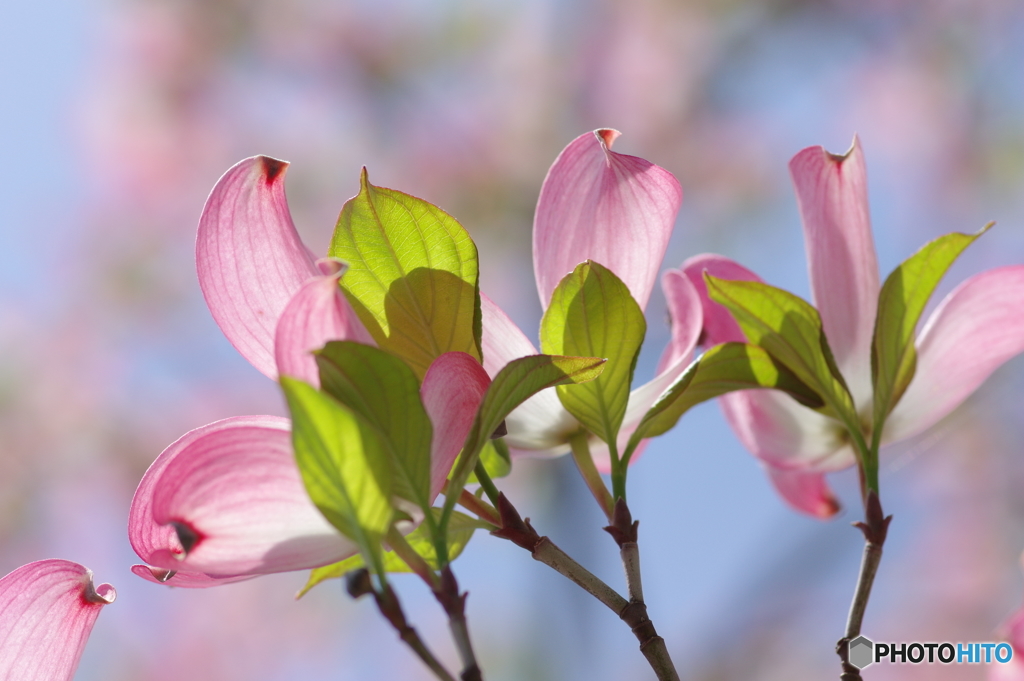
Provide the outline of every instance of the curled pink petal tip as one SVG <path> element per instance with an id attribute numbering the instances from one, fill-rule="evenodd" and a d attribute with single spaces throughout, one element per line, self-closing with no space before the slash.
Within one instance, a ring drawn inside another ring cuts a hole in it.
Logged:
<path id="1" fill-rule="evenodd" d="M 71 681 L 87 640 L 102 607 L 114 601 L 117 593 L 110 584 L 94 585 L 91 572 L 79 564 L 64 560 L 51 559 L 36 562 L 20 567 L 0 580 L 0 677 L 6 681 Z"/>
<path id="2" fill-rule="evenodd" d="M 841 506 L 829 487 L 823 474 L 796 470 L 786 470 L 770 466 L 766 466 L 769 477 L 778 492 L 791 507 L 808 515 L 824 520 L 831 518 L 839 512 Z"/>
<path id="3" fill-rule="evenodd" d="M 534 268 L 542 304 L 546 308 L 553 291 L 560 281 L 581 262 L 591 259 L 610 269 L 623 281 L 642 308 L 646 306 L 665 252 L 682 199 L 682 188 L 671 173 L 641 158 L 615 153 L 609 149 L 620 133 L 609 128 L 579 136 L 563 150 L 550 169 L 542 187 L 535 215 L 533 239 Z"/>
<path id="4" fill-rule="evenodd" d="M 317 261 L 317 266 L 322 274 L 311 278 L 302 285 L 281 313 L 275 334 L 274 351 L 278 373 L 302 380 L 315 386 L 319 387 L 319 370 L 312 352 L 321 348 L 330 340 L 352 340 L 369 344 L 373 341 L 342 292 L 338 282 L 347 268 L 342 261 L 330 258 Z"/>
<path id="5" fill-rule="evenodd" d="M 211 586 L 232 578 L 315 567 L 343 559 L 356 549 L 326 521 L 307 495 L 292 453 L 290 424 L 286 419 L 270 416 L 232 417 L 192 431 L 167 448 L 146 472 L 133 500 L 129 518 L 129 537 L 136 552 L 148 565 L 133 572 L 151 581 L 184 586 Z M 150 566 L 178 573 L 153 572 Z M 194 573 L 213 578 L 207 582 Z"/>
<path id="6" fill-rule="evenodd" d="M 199 282 L 211 313 L 229 341 L 261 372 L 273 379 L 277 376 L 274 354 L 274 337 L 278 319 L 291 298 L 305 281 L 320 272 L 293 225 L 284 190 L 285 162 L 261 156 L 242 160 L 223 175 L 212 190 L 200 219 L 196 247 L 196 259 Z"/>

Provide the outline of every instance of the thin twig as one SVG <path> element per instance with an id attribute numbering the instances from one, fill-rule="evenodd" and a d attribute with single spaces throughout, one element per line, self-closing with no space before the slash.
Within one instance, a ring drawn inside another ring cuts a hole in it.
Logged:
<path id="1" fill-rule="evenodd" d="M 482 676 L 470 642 L 468 627 L 465 616 L 465 601 L 468 594 L 459 594 L 458 585 L 449 564 L 444 567 L 439 578 L 423 557 L 419 555 L 393 525 L 387 536 L 388 544 L 410 567 L 418 575 L 426 582 L 449 617 L 450 628 L 464 666 L 460 679 L 464 681 L 482 681 Z"/>
<path id="2" fill-rule="evenodd" d="M 476 659 L 469 635 L 468 626 L 465 615 L 465 603 L 468 593 L 459 593 L 458 585 L 450 565 L 446 565 L 441 572 L 440 587 L 434 590 L 435 596 L 448 615 L 451 631 L 463 663 L 463 670 L 460 676 L 461 681 L 482 681 L 482 673 Z"/>
<path id="3" fill-rule="evenodd" d="M 620 615 L 631 627 L 640 644 L 640 648 L 660 681 L 680 681 L 664 640 L 657 632 L 648 615 L 643 593 L 638 542 L 638 529 L 639 521 L 634 521 L 624 498 L 620 497 L 616 499 L 611 525 L 604 528 L 618 544 L 625 574 L 630 600 L 624 615 Z"/>
<path id="4" fill-rule="evenodd" d="M 618 615 L 628 606 L 628 601 L 620 595 L 613 589 L 569 556 L 559 547 L 546 536 L 539 536 L 531 551 L 532 557 L 563 575 L 592 595 Z"/>
<path id="5" fill-rule="evenodd" d="M 638 544 L 635 542 L 627 542 L 622 545 L 620 549 L 620 555 L 626 576 L 627 586 L 630 599 L 639 602 L 644 602 L 640 565 L 640 560 Z"/>
<path id="6" fill-rule="evenodd" d="M 860 635 L 862 623 L 874 581 L 882 555 L 883 547 L 892 516 L 884 516 L 878 495 L 874 490 L 868 490 L 865 500 L 865 521 L 853 524 L 861 530 L 865 538 L 865 546 L 854 596 L 848 616 L 844 637 L 837 642 L 836 651 L 840 658 L 842 667 L 841 681 L 857 681 L 861 679 L 860 671 L 850 663 L 848 644 Z"/>
<path id="7" fill-rule="evenodd" d="M 389 585 L 385 584 L 379 591 L 373 591 L 375 600 L 381 613 L 397 631 L 401 640 L 408 645 L 440 681 L 457 681 L 439 662 L 419 636 L 415 629 L 408 624 L 396 595 Z"/>
<path id="8" fill-rule="evenodd" d="M 527 519 L 523 520 L 512 504 L 501 493 L 498 508 L 502 518 L 502 528 L 491 534 L 507 539 L 530 552 L 533 558 L 549 566 L 581 587 L 611 609 L 630 627 L 640 644 L 640 649 L 660 681 L 680 681 L 664 643 L 647 614 L 646 605 L 641 601 L 627 600 L 565 553 L 547 537 L 538 534 Z"/>

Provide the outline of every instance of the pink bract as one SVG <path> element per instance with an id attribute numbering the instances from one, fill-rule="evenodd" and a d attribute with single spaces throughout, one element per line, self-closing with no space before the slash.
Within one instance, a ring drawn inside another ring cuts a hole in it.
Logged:
<path id="1" fill-rule="evenodd" d="M 148 564 L 134 566 L 133 572 L 149 581 L 194 588 L 224 584 L 269 573 L 317 567 L 354 555 L 356 547 L 329 524 L 309 499 L 294 460 L 289 420 L 272 416 L 238 416 L 192 430 L 166 449 L 154 462 L 139 485 L 130 510 L 129 535 L 134 550 Z M 297 235 L 287 207 L 283 183 L 286 163 L 263 157 L 245 159 L 224 174 L 212 192 L 200 221 L 196 255 L 199 277 L 210 311 L 226 336 L 255 367 L 273 379 L 284 374 L 318 386 L 318 369 L 311 352 L 336 339 L 373 344 L 338 285 L 344 265 L 334 260 L 315 261 Z M 420 392 L 435 432 L 431 450 L 431 494 L 437 495 L 468 431 L 489 379 L 476 360 L 462 353 L 448 353 L 436 359 L 428 371 Z"/>
<path id="2" fill-rule="evenodd" d="M 539 197 L 534 224 L 533 247 L 535 275 L 542 304 L 546 309 L 555 286 L 580 263 L 590 258 L 611 270 L 623 281 L 642 308 L 646 306 L 666 249 L 682 199 L 681 187 L 671 173 L 643 159 L 613 152 L 610 147 L 620 133 L 607 128 L 579 136 L 562 151 L 548 172 Z M 701 308 L 696 291 L 684 277 L 671 276 L 662 280 L 672 321 L 672 339 L 663 356 L 654 380 L 631 391 L 618 442 L 621 451 L 643 416 L 662 392 L 680 375 L 689 363 L 701 328 Z M 568 452 L 567 437 L 579 429 L 579 423 L 565 410 L 552 388 L 535 395 L 508 416 L 506 440 L 515 453 L 548 456 Z M 491 376 L 510 360 L 537 353 L 536 348 L 497 305 L 482 295 L 484 366 Z M 594 438 L 590 448 L 600 469 L 609 470 L 607 446 Z"/>
<path id="3" fill-rule="evenodd" d="M 93 585 L 91 572 L 83 566 L 69 561 L 52 559 L 26 564 L 0 579 L 0 677 L 6 681 L 71 681 L 87 640 L 102 607 L 114 601 L 117 593 L 110 584 Z"/>
<path id="4" fill-rule="evenodd" d="M 844 157 L 831 154 L 820 147 L 804 149 L 789 163 L 804 227 L 813 300 L 820 313 L 827 338 L 860 413 L 869 415 L 872 396 L 870 355 L 879 287 L 879 275 L 868 215 L 865 166 L 858 139 Z M 929 317 L 917 339 L 917 368 L 913 381 L 886 421 L 881 444 L 889 444 L 924 431 L 952 411 L 1006 360 L 1024 351 L 1024 264 L 994 269 L 971 277 L 949 294 Z M 856 459 L 839 422 L 804 407 L 783 393 L 764 391 L 742 391 L 720 397 L 725 416 L 745 447 L 764 462 L 778 491 L 793 507 L 816 517 L 830 517 L 838 507 L 824 480 L 824 473 L 852 466 Z M 706 345 L 745 339 L 726 309 L 708 299 L 703 281 L 703 271 L 722 279 L 759 280 L 751 271 L 720 255 L 701 255 L 684 262 L 681 268 L 699 290 L 704 310 L 704 329 Z"/>

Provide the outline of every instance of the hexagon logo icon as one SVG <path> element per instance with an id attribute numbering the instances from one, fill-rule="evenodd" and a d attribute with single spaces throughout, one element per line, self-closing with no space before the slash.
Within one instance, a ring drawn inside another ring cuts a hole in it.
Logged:
<path id="1" fill-rule="evenodd" d="M 848 643 L 848 657 L 850 664 L 859 669 L 863 669 L 873 663 L 873 642 L 864 636 L 859 636 Z"/>

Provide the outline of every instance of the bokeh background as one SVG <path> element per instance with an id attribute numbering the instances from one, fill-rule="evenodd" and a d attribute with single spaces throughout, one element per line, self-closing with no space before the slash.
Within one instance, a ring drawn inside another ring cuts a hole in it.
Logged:
<path id="1" fill-rule="evenodd" d="M 819 144 L 841 153 L 858 132 L 868 161 L 872 215 L 883 275 L 931 237 L 999 222 L 954 266 L 940 294 L 971 273 L 1024 260 L 1024 10 L 1017 0 L 601 0 L 75 0 L 6 3 L 0 28 L 0 575 L 34 559 L 61 557 L 81 562 L 118 588 L 119 599 L 101 615 L 76 679 L 238 681 L 428 679 L 368 602 L 352 602 L 331 582 L 294 601 L 305 575 L 291 573 L 202 591 L 170 590 L 135 578 L 124 527 L 137 480 L 162 448 L 189 429 L 232 414 L 284 412 L 277 388 L 240 358 L 210 319 L 195 279 L 194 228 L 206 195 L 220 174 L 240 158 L 261 152 L 292 161 L 287 188 L 299 230 L 314 250 L 324 251 L 341 203 L 356 192 L 359 167 L 367 165 L 375 184 L 401 189 L 441 205 L 471 230 L 481 250 L 483 286 L 526 330 L 536 329 L 540 313 L 529 250 L 533 206 L 547 167 L 565 144 L 586 130 L 609 125 L 624 132 L 615 149 L 645 157 L 677 174 L 685 201 L 664 266 L 708 250 L 735 257 L 775 284 L 809 296 L 800 225 L 785 163 L 802 147 Z M 861 552 L 855 477 L 832 476 L 848 510 L 831 523 L 808 520 L 786 509 L 710 403 L 651 446 L 630 475 L 631 505 L 640 521 L 646 592 L 653 617 L 687 680 L 835 678 L 833 646 L 841 633 Z M 1018 357 L 933 432 L 886 452 L 882 480 L 886 510 L 896 514 L 864 632 L 877 640 L 987 641 L 1023 598 L 1019 558 L 1024 542 L 1024 361 Z M 488 680 L 649 679 L 631 634 L 609 611 L 508 543 L 480 534 L 455 566 L 469 597 L 470 623 Z M 501 485 L 538 527 L 612 584 L 622 586 L 616 551 L 570 460 L 522 461 Z M 417 581 L 398 578 L 411 618 L 447 661 L 456 659 L 439 609 Z M 872 668 L 873 679 L 984 679 L 984 666 Z M 648 377 L 668 336 L 660 291 L 647 310 L 651 329 L 637 376 Z"/>

